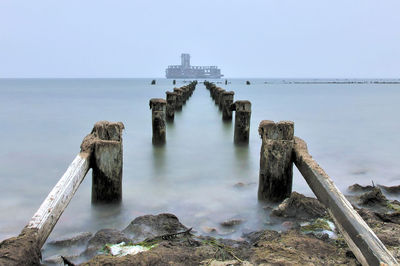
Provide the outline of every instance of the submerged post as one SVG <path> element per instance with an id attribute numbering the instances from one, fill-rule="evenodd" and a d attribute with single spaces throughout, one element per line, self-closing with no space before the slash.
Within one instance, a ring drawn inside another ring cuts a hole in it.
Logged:
<path id="1" fill-rule="evenodd" d="M 86 138 L 95 138 L 93 145 L 93 155 L 91 159 L 92 177 L 92 203 L 102 203 L 119 202 L 122 198 L 122 177 L 123 161 L 122 138 L 122 130 L 124 129 L 124 125 L 120 122 L 115 123 L 106 121 L 100 121 L 95 124 L 91 134 Z"/>
<path id="2" fill-rule="evenodd" d="M 152 109 L 152 140 L 153 144 L 164 144 L 166 141 L 166 133 L 165 116 L 165 112 L 166 102 L 164 99 L 154 98 L 149 101 L 150 109 Z"/>
<path id="3" fill-rule="evenodd" d="M 229 92 L 224 92 L 222 96 L 222 119 L 225 120 L 231 120 L 232 118 L 232 113 L 231 106 L 233 102 L 234 98 L 234 92 L 232 91 L 227 91 Z"/>
<path id="4" fill-rule="evenodd" d="M 167 101 L 166 108 L 166 119 L 172 121 L 174 120 L 174 116 L 175 110 L 176 101 L 177 93 L 173 92 L 166 91 L 166 103 Z"/>
<path id="5" fill-rule="evenodd" d="M 248 143 L 249 141 L 250 124 L 251 114 L 251 102 L 246 100 L 235 101 L 231 106 L 231 111 L 236 111 L 235 118 L 234 141 L 234 142 L 238 144 L 241 143 Z"/>
<path id="6" fill-rule="evenodd" d="M 275 202 L 279 202 L 290 196 L 292 191 L 293 169 L 293 163 L 292 154 L 294 143 L 294 123 L 290 121 L 282 121 L 277 123 L 267 120 L 263 120 L 259 126 L 259 131 L 262 141 L 260 156 L 259 185 L 258 190 L 258 196 L 259 200 L 265 200 Z"/>

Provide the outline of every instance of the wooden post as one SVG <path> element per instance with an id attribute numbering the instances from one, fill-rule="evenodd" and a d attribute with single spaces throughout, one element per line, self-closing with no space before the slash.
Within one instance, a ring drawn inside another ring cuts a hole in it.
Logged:
<path id="1" fill-rule="evenodd" d="M 318 199 L 321 202 L 327 207 L 330 214 L 333 218 L 349 247 L 362 265 L 399 265 L 396 260 L 356 211 L 353 208 L 351 204 L 338 189 L 330 178 L 325 172 L 317 163 L 308 152 L 306 143 L 302 139 L 295 137 L 294 148 L 294 162 L 299 170 Z"/>
<path id="2" fill-rule="evenodd" d="M 215 99 L 216 89 L 217 91 L 217 86 L 215 84 L 211 83 L 210 86 L 210 95 L 213 100 Z"/>
<path id="3" fill-rule="evenodd" d="M 292 153 L 294 142 L 293 138 L 294 134 L 294 123 L 290 121 L 282 121 L 277 123 L 267 120 L 263 120 L 259 126 L 259 131 L 262 141 L 260 156 L 259 185 L 258 190 L 258 196 L 259 200 L 265 200 L 273 202 L 280 202 L 289 197 L 292 191 L 293 167 Z"/>
<path id="4" fill-rule="evenodd" d="M 182 101 L 183 99 L 183 103 L 184 105 L 189 97 L 189 90 L 188 86 L 184 86 L 180 88 L 183 92 Z"/>
<path id="5" fill-rule="evenodd" d="M 163 99 L 154 98 L 149 101 L 150 109 L 152 109 L 152 140 L 153 144 L 157 145 L 160 144 L 164 144 L 166 141 L 166 133 L 165 116 L 165 112 L 166 102 L 164 99 Z"/>
<path id="6" fill-rule="evenodd" d="M 176 99 L 175 111 L 176 110 L 181 110 L 183 105 L 183 90 L 179 88 L 174 88 L 174 92 L 177 94 Z"/>
<path id="7" fill-rule="evenodd" d="M 251 101 L 242 100 L 234 102 L 231 106 L 231 111 L 236 111 L 235 118 L 235 119 L 234 142 L 238 144 L 241 143 L 248 143 L 249 141 L 250 124 L 251 114 Z"/>
<path id="8" fill-rule="evenodd" d="M 224 90 L 222 88 L 218 87 L 217 87 L 214 92 L 214 100 L 216 105 L 219 105 L 219 97 L 220 93 Z"/>
<path id="9" fill-rule="evenodd" d="M 231 106 L 233 102 L 234 98 L 234 92 L 232 91 L 228 91 L 230 92 L 224 92 L 222 96 L 222 119 L 225 120 L 231 120 L 232 118 L 232 113 Z"/>
<path id="10" fill-rule="evenodd" d="M 223 94 L 227 91 L 223 89 L 219 92 L 219 93 L 218 97 L 217 102 L 218 105 L 220 110 L 222 110 L 223 98 Z"/>
<path id="11" fill-rule="evenodd" d="M 122 130 L 124 129 L 124 125 L 120 122 L 116 123 L 105 121 L 100 121 L 95 124 L 91 134 L 96 138 L 93 148 L 93 154 L 91 162 L 92 172 L 92 203 L 102 203 L 118 202 L 122 200 L 122 177 L 123 161 L 122 138 Z"/>
<path id="12" fill-rule="evenodd" d="M 174 119 L 175 108 L 176 102 L 177 93 L 173 92 L 166 91 L 166 103 L 167 101 L 166 108 L 166 119 L 170 121 L 173 121 Z"/>

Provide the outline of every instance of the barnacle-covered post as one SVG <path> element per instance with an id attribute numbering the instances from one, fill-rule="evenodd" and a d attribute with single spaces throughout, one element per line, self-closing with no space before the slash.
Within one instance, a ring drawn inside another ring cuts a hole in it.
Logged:
<path id="1" fill-rule="evenodd" d="M 238 144 L 243 143 L 248 143 L 249 141 L 250 124 L 251 114 L 251 102 L 246 100 L 235 101 L 231 106 L 231 110 L 236 111 L 235 116 L 234 142 Z"/>
<path id="2" fill-rule="evenodd" d="M 232 118 L 232 113 L 231 106 L 233 102 L 234 98 L 234 92 L 232 91 L 225 91 L 222 95 L 222 119 L 225 120 L 231 120 Z"/>
<path id="3" fill-rule="evenodd" d="M 166 103 L 167 101 L 166 108 L 166 119 L 170 121 L 173 121 L 174 119 L 175 108 L 176 102 L 177 93 L 173 92 L 166 91 Z"/>
<path id="4" fill-rule="evenodd" d="M 280 202 L 289 197 L 292 191 L 293 167 L 293 155 L 292 157 L 294 142 L 294 123 L 291 121 L 283 121 L 275 123 L 273 121 L 263 120 L 260 124 L 258 130 L 262 140 L 260 156 L 259 184 L 258 191 L 258 198 L 261 200 L 265 200 L 273 202 Z"/>
<path id="5" fill-rule="evenodd" d="M 166 134 L 165 115 L 166 103 L 167 103 L 164 99 L 156 98 L 152 98 L 149 103 L 150 109 L 152 109 L 152 140 L 153 144 L 157 145 L 158 144 L 164 144 L 166 141 Z"/>

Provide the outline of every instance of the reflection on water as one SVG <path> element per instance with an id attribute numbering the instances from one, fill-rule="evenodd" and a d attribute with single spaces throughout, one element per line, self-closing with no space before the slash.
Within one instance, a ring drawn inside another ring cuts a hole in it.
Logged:
<path id="1" fill-rule="evenodd" d="M 92 203 L 92 205 L 90 209 L 91 213 L 92 218 L 93 216 L 93 221 L 105 219 L 116 219 L 120 216 L 123 209 L 123 205 L 121 202 L 119 203 L 106 204 L 102 203 Z"/>
<path id="2" fill-rule="evenodd" d="M 23 228 L 79 151 L 80 142 L 91 130 L 94 123 L 100 120 L 123 121 L 126 128 L 124 135 L 123 202 L 119 205 L 91 205 L 91 173 L 83 182 L 49 238 L 57 238 L 73 232 L 96 231 L 102 228 L 124 229 L 136 216 L 166 212 L 175 213 L 184 224 L 201 233 L 205 233 L 204 227 L 213 227 L 224 237 L 240 237 L 242 233 L 262 228 L 279 228 L 280 223 L 269 219 L 269 207 L 257 201 L 257 189 L 261 138 L 257 135 L 258 123 L 262 120 L 295 120 L 295 134 L 308 142 L 310 152 L 331 176 L 340 189 L 357 182 L 363 184 L 372 179 L 379 184 L 398 185 L 400 168 L 398 148 L 400 144 L 400 123 L 394 115 L 400 112 L 400 85 L 334 85 L 264 84 L 264 80 L 255 80 L 247 87 L 244 80 L 232 80 L 225 88 L 234 91 L 238 99 L 250 100 L 252 104 L 252 113 L 249 144 L 243 145 L 233 145 L 234 118 L 229 122 L 222 121 L 222 114 L 203 85 L 199 84 L 193 95 L 180 111 L 176 112 L 174 122 L 167 124 L 167 144 L 161 147 L 151 145 L 151 112 L 148 108 L 148 99 L 163 97 L 166 90 L 173 90 L 172 81 L 160 79 L 153 87 L 147 79 L 107 80 L 0 80 L 0 121 L 2 128 L 0 135 L 0 183 L 8 186 L 0 186 L 0 239 L 16 234 Z M 294 190 L 311 195 L 305 182 L 295 169 Z M 232 232 L 223 228 L 220 223 L 233 218 L 241 218 L 244 222 Z M 369 171 L 362 171 L 367 164 Z"/>
<path id="3" fill-rule="evenodd" d="M 159 176 L 166 171 L 166 144 L 162 144 L 154 145 L 153 143 L 153 154 L 152 152 L 153 158 L 150 160 L 153 162 L 153 166 L 152 169 L 154 170 L 154 174 L 155 176 Z"/>
<path id="4" fill-rule="evenodd" d="M 222 130 L 223 130 L 224 138 L 226 137 L 227 138 L 232 137 L 232 131 L 233 129 L 232 124 L 233 124 L 231 120 L 221 120 Z"/>
<path id="5" fill-rule="evenodd" d="M 249 147 L 247 143 L 243 144 L 240 144 L 236 143 L 232 145 L 234 146 L 235 162 L 234 162 L 237 166 L 236 165 L 236 170 L 242 172 L 242 174 L 243 174 L 249 171 L 251 166 L 250 164 L 250 160 Z"/>

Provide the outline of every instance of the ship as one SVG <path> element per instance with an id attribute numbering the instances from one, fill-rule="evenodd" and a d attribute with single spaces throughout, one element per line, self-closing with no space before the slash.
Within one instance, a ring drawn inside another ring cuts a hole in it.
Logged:
<path id="1" fill-rule="evenodd" d="M 181 65 L 170 65 L 166 70 L 166 78 L 169 79 L 219 79 L 223 76 L 220 69 L 216 66 L 190 66 L 190 54 L 184 53 L 181 56 Z"/>

